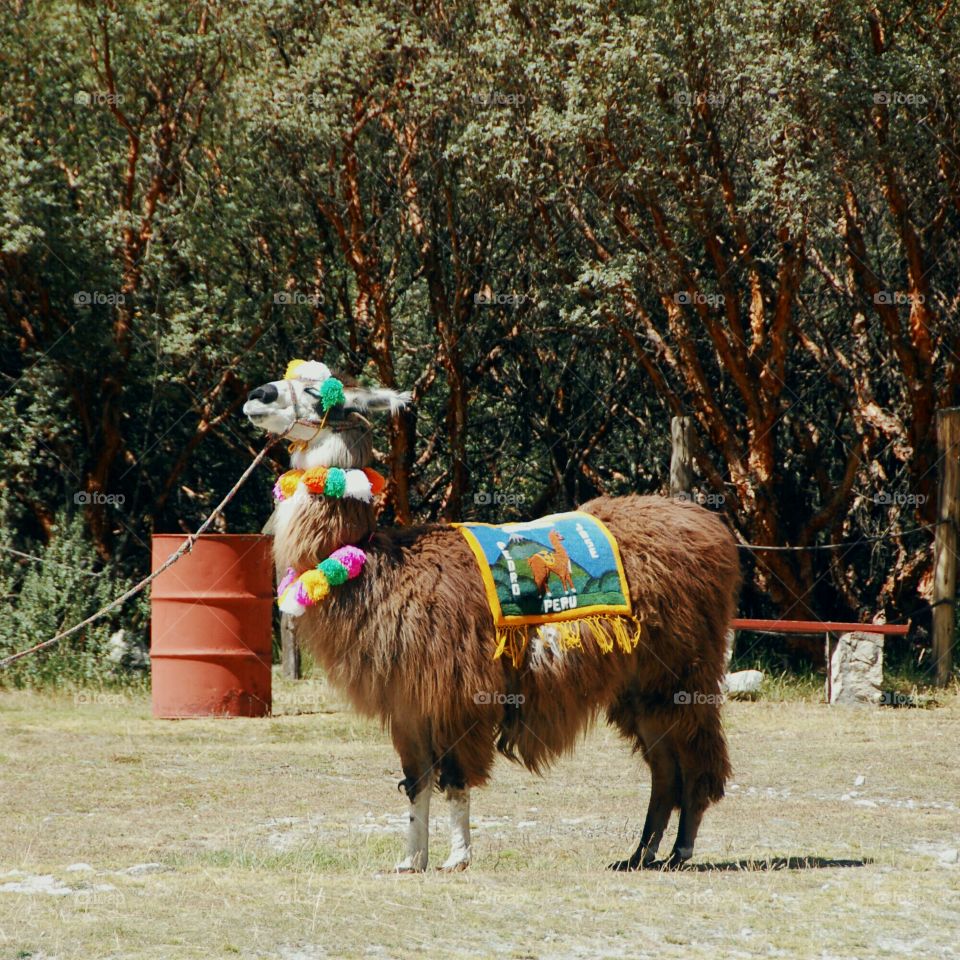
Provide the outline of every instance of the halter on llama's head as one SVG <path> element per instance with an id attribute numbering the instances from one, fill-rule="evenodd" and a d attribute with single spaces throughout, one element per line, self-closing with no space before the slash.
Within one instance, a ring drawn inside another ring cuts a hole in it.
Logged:
<path id="1" fill-rule="evenodd" d="M 294 466 L 304 468 L 320 467 L 360 468 L 369 464 L 372 453 L 371 426 L 365 415 L 378 412 L 397 413 L 410 401 L 410 394 L 380 387 L 366 387 L 346 378 L 336 378 L 323 362 L 295 360 L 290 362 L 282 380 L 265 383 L 250 392 L 242 410 L 254 425 L 265 432 L 282 435 L 293 441 L 291 461 Z"/>

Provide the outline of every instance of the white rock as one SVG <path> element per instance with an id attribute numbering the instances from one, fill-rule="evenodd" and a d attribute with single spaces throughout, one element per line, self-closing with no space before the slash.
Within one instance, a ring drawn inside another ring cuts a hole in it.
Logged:
<path id="1" fill-rule="evenodd" d="M 132 875 L 140 875 L 158 872 L 162 872 L 168 870 L 169 868 L 159 863 L 155 863 L 151 862 L 134 865 L 117 872 Z"/>
<path id="2" fill-rule="evenodd" d="M 726 675 L 724 683 L 724 688 L 727 695 L 733 698 L 744 697 L 749 697 L 759 692 L 765 675 L 760 670 L 745 670 Z"/>
<path id="3" fill-rule="evenodd" d="M 46 894 L 56 896 L 66 896 L 74 893 L 73 889 L 50 875 L 33 875 L 19 881 L 10 882 L 0 885 L 0 892 L 34 894 Z"/>
<path id="4" fill-rule="evenodd" d="M 857 704 L 878 705 L 882 699 L 883 669 L 883 635 L 860 631 L 842 634 L 831 658 L 830 671 L 830 702 L 836 704 Z"/>
<path id="5" fill-rule="evenodd" d="M 854 785 L 855 787 L 859 787 L 865 785 L 865 778 L 863 775 L 859 775 L 855 778 Z"/>
<path id="6" fill-rule="evenodd" d="M 69 865 L 63 869 L 66 872 L 93 872 L 94 868 L 88 864 L 83 862 L 79 862 Z"/>

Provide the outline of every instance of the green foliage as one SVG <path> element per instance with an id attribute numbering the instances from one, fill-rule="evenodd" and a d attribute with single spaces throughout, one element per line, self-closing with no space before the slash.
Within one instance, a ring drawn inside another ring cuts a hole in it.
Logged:
<path id="1" fill-rule="evenodd" d="M 99 560 L 80 517 L 62 512 L 58 517 L 52 540 L 38 553 L 38 561 L 26 560 L 4 551 L 0 557 L 0 659 L 50 637 L 88 617 L 132 585 Z M 147 603 L 142 597 L 47 651 L 17 661 L 3 673 L 3 683 L 18 686 L 84 687 L 136 683 L 142 677 L 147 646 L 146 629 Z"/>
<path id="2" fill-rule="evenodd" d="M 119 577 L 145 573 L 150 533 L 195 528 L 245 466 L 259 441 L 239 413 L 247 390 L 280 375 L 291 357 L 320 358 L 342 373 L 415 392 L 416 408 L 376 445 L 387 468 L 411 481 L 406 504 L 395 494 L 383 518 L 517 520 L 575 506 L 596 495 L 667 490 L 670 416 L 690 414 L 699 437 L 698 479 L 745 541 L 774 544 L 856 541 L 932 519 L 935 446 L 932 410 L 960 401 L 960 338 L 955 291 L 960 262 L 957 15 L 898 2 L 875 11 L 850 2 L 658 3 L 444 4 L 420 11 L 382 0 L 329 4 L 259 0 L 233 8 L 143 0 L 115 9 L 58 2 L 0 7 L 0 433 L 4 544 L 56 543 L 53 521 L 80 491 L 115 497 L 82 510 L 92 544 Z M 922 611 L 928 537 L 919 533 L 832 553 L 746 555 L 743 613 L 904 618 Z M 272 478 L 263 470 L 231 504 L 225 529 L 258 531 L 268 516 Z M 923 303 L 877 300 L 919 290 Z M 893 493 L 914 498 L 878 507 L 876 497 Z"/>

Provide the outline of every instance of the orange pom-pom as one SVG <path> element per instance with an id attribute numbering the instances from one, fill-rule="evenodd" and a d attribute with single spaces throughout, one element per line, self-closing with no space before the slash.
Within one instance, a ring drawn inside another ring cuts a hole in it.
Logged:
<path id="1" fill-rule="evenodd" d="M 311 494 L 322 494 L 326 483 L 328 468 L 323 466 L 307 469 L 303 474 L 302 480 Z"/>
<path id="2" fill-rule="evenodd" d="M 363 467 L 363 472 L 367 477 L 370 482 L 373 495 L 376 496 L 380 494 L 384 488 L 386 482 L 384 477 L 381 474 L 369 467 Z"/>

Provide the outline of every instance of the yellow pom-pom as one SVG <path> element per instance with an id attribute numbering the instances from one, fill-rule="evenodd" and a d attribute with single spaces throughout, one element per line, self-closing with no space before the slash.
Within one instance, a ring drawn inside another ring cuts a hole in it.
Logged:
<path id="1" fill-rule="evenodd" d="M 313 569 L 305 572 L 299 578 L 304 591 L 311 600 L 315 603 L 323 599 L 328 593 L 330 588 L 328 580 L 322 571 L 318 569 Z"/>
<path id="2" fill-rule="evenodd" d="M 304 471 L 300 470 L 292 470 L 282 474 L 278 481 L 279 486 L 284 498 L 288 498 L 293 495 L 303 476 Z"/>
<path id="3" fill-rule="evenodd" d="M 289 362 L 283 378 L 287 380 L 296 378 L 296 370 L 306 362 L 301 359 L 294 359 Z"/>

